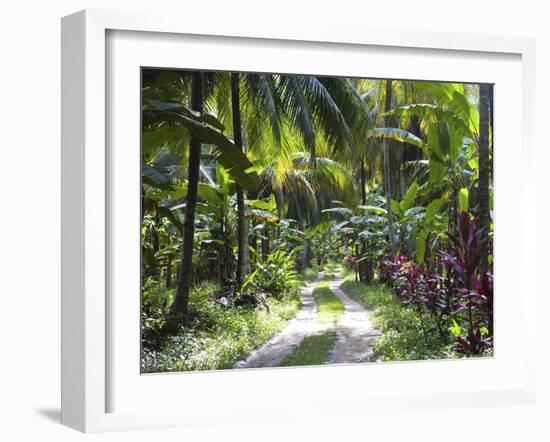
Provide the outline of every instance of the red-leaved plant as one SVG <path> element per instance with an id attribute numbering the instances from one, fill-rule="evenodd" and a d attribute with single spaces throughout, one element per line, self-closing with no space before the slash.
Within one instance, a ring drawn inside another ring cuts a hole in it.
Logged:
<path id="1" fill-rule="evenodd" d="M 416 309 L 420 318 L 423 333 L 426 344 L 428 331 L 424 315 L 429 314 L 438 330 L 441 338 L 447 342 L 452 334 L 455 339 L 454 350 L 466 355 L 478 355 L 493 348 L 493 276 L 486 271 L 480 272 L 484 232 L 477 228 L 476 222 L 465 212 L 459 215 L 458 235 L 447 233 L 449 240 L 448 248 L 439 252 L 442 268 L 441 274 L 435 271 L 427 271 L 425 267 L 413 263 L 404 255 L 387 255 L 379 264 L 379 279 L 391 287 L 404 303 Z"/>

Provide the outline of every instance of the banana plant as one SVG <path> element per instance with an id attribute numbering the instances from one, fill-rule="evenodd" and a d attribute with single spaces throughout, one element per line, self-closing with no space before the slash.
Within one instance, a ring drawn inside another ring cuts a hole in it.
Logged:
<path id="1" fill-rule="evenodd" d="M 387 210 L 383 207 L 385 203 L 384 198 L 370 193 L 366 198 L 366 204 L 357 206 L 355 210 L 345 207 L 339 206 L 323 210 L 323 212 L 337 218 L 339 222 L 334 224 L 331 230 L 339 239 L 341 244 L 353 259 L 357 279 L 372 281 L 374 266 L 374 261 L 381 259 L 384 255 L 388 246 L 388 229 L 386 220 Z"/>
<path id="2" fill-rule="evenodd" d="M 215 146 L 215 158 L 229 173 L 234 180 L 245 189 L 255 191 L 259 184 L 258 176 L 255 171 L 249 172 L 253 165 L 243 152 L 237 148 L 232 140 L 223 134 L 225 127 L 215 116 L 207 113 L 198 113 L 179 103 L 167 103 L 156 100 L 146 100 L 143 107 L 142 117 L 149 126 L 156 121 L 159 125 L 154 130 L 154 135 L 145 131 L 145 144 L 162 137 L 167 143 L 180 141 L 181 130 L 166 128 L 174 125 L 185 128 L 204 143 Z"/>
<path id="3" fill-rule="evenodd" d="M 469 195 L 478 176 L 477 151 L 478 114 L 476 108 L 466 99 L 464 85 L 450 84 L 429 84 L 415 85 L 438 99 L 438 104 L 428 103 L 413 104 L 400 107 L 389 113 L 403 120 L 407 120 L 414 116 L 420 119 L 425 135 L 424 139 L 398 128 L 380 128 L 374 130 L 372 136 L 392 139 L 414 145 L 421 148 L 427 161 L 416 161 L 416 166 L 421 172 L 425 172 L 426 186 L 422 186 L 424 195 L 431 193 L 430 202 L 440 198 L 448 199 L 449 204 L 438 204 L 438 208 L 444 207 L 448 210 L 449 231 L 456 232 L 459 212 L 467 210 L 470 203 Z M 417 250 L 423 257 L 423 247 L 419 244 Z"/>

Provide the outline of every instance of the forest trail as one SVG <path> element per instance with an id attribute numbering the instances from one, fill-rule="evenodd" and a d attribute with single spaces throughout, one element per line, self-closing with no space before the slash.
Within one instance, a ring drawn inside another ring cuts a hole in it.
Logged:
<path id="1" fill-rule="evenodd" d="M 337 340 L 330 354 L 329 363 L 352 363 L 367 362 L 372 352 L 372 344 L 382 334 L 372 326 L 367 311 L 359 304 L 347 296 L 340 288 L 343 279 L 339 273 L 335 274 L 335 278 L 330 283 L 330 289 L 342 302 L 344 306 L 344 315 L 338 324 L 322 324 L 317 321 L 317 309 L 312 292 L 322 279 L 323 273 L 317 279 L 306 286 L 301 292 L 302 306 L 296 317 L 290 321 L 286 327 L 261 347 L 250 354 L 248 358 L 237 362 L 234 368 L 250 368 L 275 367 L 289 354 L 297 347 L 304 338 L 333 328 L 337 334 Z"/>
<path id="2" fill-rule="evenodd" d="M 332 350 L 329 363 L 359 363 L 369 361 L 372 354 L 372 346 L 374 342 L 382 333 L 374 328 L 370 321 L 368 313 L 360 304 L 353 300 L 340 289 L 343 279 L 338 273 L 336 277 L 330 284 L 330 290 L 341 300 L 344 305 L 344 316 L 336 326 L 337 338 L 335 345 Z"/>
<path id="3" fill-rule="evenodd" d="M 296 317 L 289 321 L 286 327 L 258 349 L 253 351 L 246 360 L 237 361 L 235 368 L 250 368 L 275 367 L 306 337 L 330 328 L 330 325 L 320 324 L 317 320 L 317 308 L 312 293 L 314 288 L 321 282 L 322 273 L 319 278 L 309 284 L 301 290 L 302 306 Z"/>

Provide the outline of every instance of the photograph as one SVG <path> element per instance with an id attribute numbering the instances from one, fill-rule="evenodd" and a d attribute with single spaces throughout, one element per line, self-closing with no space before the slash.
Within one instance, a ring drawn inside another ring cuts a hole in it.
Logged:
<path id="1" fill-rule="evenodd" d="M 288 73 L 240 72 L 141 67 L 141 162 L 141 263 L 141 336 L 141 374 L 214 370 L 313 366 L 490 357 L 494 356 L 493 309 L 494 223 L 493 198 L 493 85 L 418 79 L 360 78 Z"/>

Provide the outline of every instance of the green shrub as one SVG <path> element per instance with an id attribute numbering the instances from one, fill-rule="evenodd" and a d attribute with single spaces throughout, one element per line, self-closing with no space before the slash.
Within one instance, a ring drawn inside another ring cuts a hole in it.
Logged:
<path id="1" fill-rule="evenodd" d="M 265 259 L 256 263 L 256 269 L 247 279 L 243 285 L 242 292 L 265 292 L 276 297 L 280 297 L 296 288 L 300 280 L 298 274 L 294 269 L 294 258 L 289 254 L 279 251 L 274 251 L 268 255 Z"/>
<path id="2" fill-rule="evenodd" d="M 288 321 L 296 315 L 300 307 L 301 300 L 296 290 L 286 292 L 285 296 L 268 299 L 269 311 L 255 309 L 249 306 L 227 307 L 213 300 L 210 295 L 217 289 L 217 285 L 211 282 L 204 282 L 191 290 L 189 305 L 189 315 L 174 335 L 163 336 L 158 346 L 150 345 L 144 340 L 142 355 L 142 372 L 151 372 L 227 369 L 234 366 L 236 361 L 247 356 L 254 349 L 262 345 L 285 326 Z"/>

